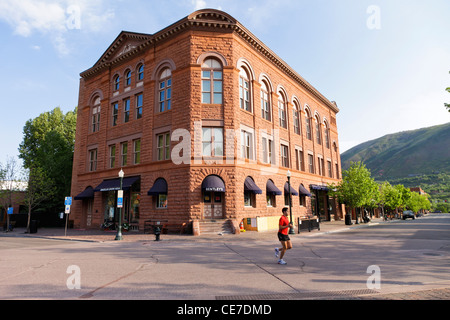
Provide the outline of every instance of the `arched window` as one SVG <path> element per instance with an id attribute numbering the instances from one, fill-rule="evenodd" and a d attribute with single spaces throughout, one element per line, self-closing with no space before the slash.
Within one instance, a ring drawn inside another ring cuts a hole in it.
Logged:
<path id="1" fill-rule="evenodd" d="M 144 78 L 144 65 L 142 64 L 140 64 L 137 69 L 137 79 L 138 81 L 142 81 Z"/>
<path id="2" fill-rule="evenodd" d="M 330 135 L 328 123 L 325 120 L 324 122 L 324 136 L 325 144 L 326 148 L 330 149 Z"/>
<path id="3" fill-rule="evenodd" d="M 312 140 L 311 125 L 311 117 L 310 112 L 306 107 L 305 110 L 305 121 L 306 135 L 307 139 Z"/>
<path id="4" fill-rule="evenodd" d="M 93 101 L 94 101 L 92 109 L 91 120 L 91 132 L 98 132 L 100 127 L 100 121 L 101 105 L 101 101 L 100 97 L 96 97 Z"/>
<path id="5" fill-rule="evenodd" d="M 315 135 L 317 144 L 321 144 L 321 135 L 320 124 L 320 120 L 318 115 L 317 114 L 314 118 L 315 124 Z"/>
<path id="6" fill-rule="evenodd" d="M 286 111 L 287 105 L 285 97 L 283 93 L 281 92 L 279 92 L 278 104 L 279 112 L 279 119 L 280 127 L 285 128 L 287 128 L 287 124 Z"/>
<path id="7" fill-rule="evenodd" d="M 215 59 L 210 58 L 205 60 L 202 65 L 202 103 L 209 104 L 223 104 L 223 76 L 222 65 L 219 61 Z"/>
<path id="8" fill-rule="evenodd" d="M 120 88 L 120 76 L 118 75 L 116 75 L 114 79 L 114 91 L 118 91 Z"/>
<path id="9" fill-rule="evenodd" d="M 172 74 L 170 69 L 169 68 L 165 68 L 161 73 L 159 79 L 159 112 L 163 112 L 169 110 L 171 110 L 172 80 Z"/>
<path id="10" fill-rule="evenodd" d="M 299 134 L 300 134 L 300 121 L 299 110 L 299 106 L 297 102 L 295 101 L 294 100 L 293 107 L 293 117 L 294 133 Z"/>
<path id="11" fill-rule="evenodd" d="M 130 86 L 131 84 L 131 71 L 129 70 L 127 70 L 125 74 L 125 87 Z"/>
<path id="12" fill-rule="evenodd" d="M 265 81 L 262 82 L 261 91 L 261 110 L 262 118 L 266 120 L 271 121 L 271 107 L 269 91 L 269 87 Z"/>
<path id="13" fill-rule="evenodd" d="M 240 108 L 249 112 L 252 112 L 252 107 L 250 99 L 250 93 L 251 93 L 249 76 L 248 75 L 247 71 L 243 68 L 242 67 L 239 76 L 239 82 L 240 104 Z"/>

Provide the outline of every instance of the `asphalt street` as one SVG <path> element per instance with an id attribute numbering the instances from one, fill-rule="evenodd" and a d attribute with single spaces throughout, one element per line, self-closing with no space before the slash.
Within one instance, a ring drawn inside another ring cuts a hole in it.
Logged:
<path id="1" fill-rule="evenodd" d="M 279 244 L 274 235 L 269 233 L 261 234 L 234 235 L 219 237 L 167 237 L 162 241 L 156 242 L 150 238 L 133 241 L 80 241 L 72 239 L 21 236 L 17 235 L 0 235 L 0 299 L 117 300 L 310 300 L 357 299 L 439 299 L 448 300 L 450 296 L 450 215 L 431 215 L 414 220 L 385 222 L 330 231 L 291 236 L 294 248 L 286 253 L 287 266 L 278 265 L 273 250 Z"/>

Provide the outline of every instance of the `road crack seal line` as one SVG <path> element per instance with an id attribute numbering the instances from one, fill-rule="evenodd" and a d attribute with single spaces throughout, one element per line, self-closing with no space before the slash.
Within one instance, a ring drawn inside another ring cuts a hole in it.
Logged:
<path id="1" fill-rule="evenodd" d="M 111 285 L 129 277 L 141 271 L 146 267 L 152 264 L 157 263 L 158 263 L 158 259 L 156 257 L 155 259 L 153 255 L 150 257 L 156 261 L 153 263 L 146 263 L 140 264 L 137 269 L 133 271 L 108 283 L 93 290 L 79 297 L 81 299 L 88 299 L 93 297 L 96 292 L 105 288 Z"/>
<path id="2" fill-rule="evenodd" d="M 253 261 L 227 245 L 226 243 L 223 243 L 225 247 L 226 247 L 231 251 L 235 253 L 245 259 L 259 268 L 266 273 L 270 275 L 286 285 L 296 292 L 299 293 L 300 291 L 291 285 L 274 274 L 257 263 Z M 300 267 L 303 268 L 304 265 Z"/>
<path id="3" fill-rule="evenodd" d="M 313 254 L 319 258 L 322 258 L 320 255 L 315 252 L 312 248 L 308 247 L 303 243 L 302 242 L 302 246 L 310 250 L 312 254 Z"/>

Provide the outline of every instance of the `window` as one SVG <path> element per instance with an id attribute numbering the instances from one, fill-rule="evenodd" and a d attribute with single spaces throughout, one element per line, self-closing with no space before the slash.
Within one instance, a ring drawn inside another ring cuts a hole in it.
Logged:
<path id="1" fill-rule="evenodd" d="M 158 200 L 156 206 L 158 208 L 167 208 L 167 194 L 158 194 Z"/>
<path id="2" fill-rule="evenodd" d="M 241 130 L 241 157 L 247 159 L 253 159 L 253 134 L 244 130 Z"/>
<path id="3" fill-rule="evenodd" d="M 223 156 L 223 128 L 204 127 L 202 130 L 202 147 L 203 145 L 202 152 L 203 156 L 210 157 L 219 156 Z"/>
<path id="4" fill-rule="evenodd" d="M 335 163 L 335 169 L 336 175 L 336 179 L 339 179 L 339 168 L 338 163 Z"/>
<path id="5" fill-rule="evenodd" d="M 266 120 L 271 121 L 271 111 L 269 93 L 268 87 L 265 81 L 262 82 L 261 93 L 261 110 L 262 118 Z"/>
<path id="6" fill-rule="evenodd" d="M 332 178 L 333 177 L 332 172 L 332 165 L 331 161 L 327 160 L 327 166 L 328 172 L 328 176 Z"/>
<path id="7" fill-rule="evenodd" d="M 112 109 L 112 126 L 116 126 L 117 124 L 118 119 L 118 115 L 119 111 L 118 110 L 119 108 L 118 103 L 114 103 Z"/>
<path id="8" fill-rule="evenodd" d="M 170 133 L 165 133 L 157 135 L 157 160 L 160 161 L 165 160 L 169 160 L 170 158 Z"/>
<path id="9" fill-rule="evenodd" d="M 144 76 L 144 65 L 141 64 L 138 68 L 137 76 L 137 80 L 139 81 L 143 80 Z"/>
<path id="10" fill-rule="evenodd" d="M 323 158 L 319 157 L 318 158 L 318 172 L 319 170 L 318 174 L 321 175 L 325 175 L 324 170 L 324 162 Z"/>
<path id="11" fill-rule="evenodd" d="M 126 87 L 131 85 L 131 72 L 129 69 L 127 72 L 126 70 L 125 77 L 125 85 Z"/>
<path id="12" fill-rule="evenodd" d="M 318 117 L 319 116 L 315 116 L 314 118 L 315 124 L 315 132 L 316 140 L 317 144 L 321 144 L 321 134 L 320 125 L 320 121 Z"/>
<path id="13" fill-rule="evenodd" d="M 142 117 L 143 99 L 143 94 L 141 93 L 136 96 L 136 119 L 141 119 Z"/>
<path id="14" fill-rule="evenodd" d="M 306 195 L 305 195 L 300 192 L 299 195 L 299 202 L 300 206 L 306 207 Z M 302 183 L 301 186 L 302 187 L 304 188 L 304 186 Z"/>
<path id="15" fill-rule="evenodd" d="M 115 167 L 116 153 L 116 147 L 115 145 L 111 145 L 109 148 L 109 168 L 113 168 Z"/>
<path id="16" fill-rule="evenodd" d="M 95 105 L 92 110 L 92 132 L 97 132 L 99 131 L 100 123 L 100 113 L 101 109 L 100 102 L 100 98 L 97 98 L 95 101 Z"/>
<path id="17" fill-rule="evenodd" d="M 161 72 L 159 84 L 159 112 L 163 112 L 169 110 L 171 110 L 171 94 L 172 76 L 171 71 L 168 67 Z"/>
<path id="18" fill-rule="evenodd" d="M 240 108 L 249 112 L 252 112 L 252 109 L 250 99 L 250 83 L 248 75 L 246 71 L 247 70 L 241 69 L 239 77 L 239 82 L 240 104 Z"/>
<path id="19" fill-rule="evenodd" d="M 310 113 L 308 109 L 305 109 L 305 119 L 306 135 L 307 139 L 312 140 L 311 125 L 311 118 Z"/>
<path id="20" fill-rule="evenodd" d="M 128 143 L 127 142 L 123 142 L 125 143 L 121 143 L 121 164 L 122 166 L 126 166 L 127 164 L 128 145 Z"/>
<path id="21" fill-rule="evenodd" d="M 324 122 L 324 136 L 326 149 L 327 147 L 329 150 L 330 146 L 329 131 L 329 128 L 327 122 Z"/>
<path id="22" fill-rule="evenodd" d="M 118 74 L 114 79 L 114 91 L 118 91 L 120 88 L 120 77 Z"/>
<path id="23" fill-rule="evenodd" d="M 286 103 L 283 95 L 281 93 L 279 96 L 278 103 L 279 111 L 279 115 L 280 127 L 285 128 L 287 128 L 286 109 Z"/>
<path id="24" fill-rule="evenodd" d="M 125 123 L 129 122 L 130 118 L 130 99 L 125 99 L 124 102 L 124 123 Z"/>
<path id="25" fill-rule="evenodd" d="M 270 138 L 263 137 L 261 147 L 262 145 L 262 162 L 268 164 L 273 164 L 274 162 L 273 156 L 274 152 L 273 148 L 274 144 L 273 145 L 273 140 Z"/>
<path id="26" fill-rule="evenodd" d="M 293 117 L 294 133 L 299 134 L 300 134 L 300 121 L 298 104 L 296 103 L 294 103 L 293 112 Z"/>
<path id="27" fill-rule="evenodd" d="M 97 149 L 94 149 L 89 151 L 89 171 L 92 172 L 96 171 L 97 169 Z"/>
<path id="28" fill-rule="evenodd" d="M 314 173 L 314 158 L 312 154 L 308 154 L 308 159 L 309 173 Z"/>
<path id="29" fill-rule="evenodd" d="M 222 65 L 217 60 L 213 59 L 208 59 L 203 62 L 202 67 L 202 103 L 213 104 L 222 104 L 223 98 L 222 99 L 223 93 L 223 78 Z"/>
<path id="30" fill-rule="evenodd" d="M 281 164 L 284 168 L 285 167 L 289 168 L 289 147 L 287 145 L 283 145 L 282 143 L 281 148 Z"/>
<path id="31" fill-rule="evenodd" d="M 295 149 L 296 161 L 296 169 L 302 171 L 304 171 L 303 155 L 303 151 L 299 149 Z"/>
<path id="32" fill-rule="evenodd" d="M 141 147 L 141 141 L 140 139 L 133 141 L 133 164 L 138 164 L 140 163 Z"/>

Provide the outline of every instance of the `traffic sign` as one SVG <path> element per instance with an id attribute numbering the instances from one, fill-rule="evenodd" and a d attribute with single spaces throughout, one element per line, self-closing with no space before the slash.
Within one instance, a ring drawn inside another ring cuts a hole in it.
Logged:
<path id="1" fill-rule="evenodd" d="M 72 203 L 72 197 L 65 197 L 65 203 L 66 207 L 68 204 L 70 206 Z"/>

